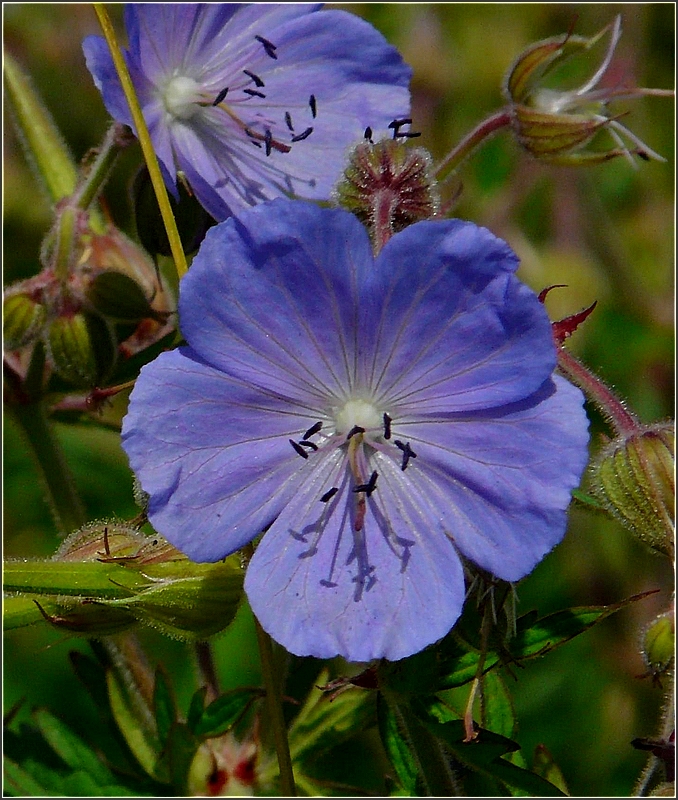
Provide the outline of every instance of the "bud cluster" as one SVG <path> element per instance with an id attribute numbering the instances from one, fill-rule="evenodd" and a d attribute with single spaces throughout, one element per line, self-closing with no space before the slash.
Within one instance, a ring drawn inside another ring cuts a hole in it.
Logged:
<path id="1" fill-rule="evenodd" d="M 3 305 L 3 333 L 7 359 L 20 375 L 25 369 L 25 353 L 40 341 L 44 346 L 50 369 L 66 383 L 83 389 L 101 385 L 111 375 L 119 355 L 130 356 L 172 331 L 170 296 L 149 256 L 117 229 L 109 225 L 102 233 L 91 225 L 89 213 L 67 205 L 57 216 L 57 221 L 43 247 L 42 257 L 43 269 L 38 275 L 13 285 L 5 291 Z"/>

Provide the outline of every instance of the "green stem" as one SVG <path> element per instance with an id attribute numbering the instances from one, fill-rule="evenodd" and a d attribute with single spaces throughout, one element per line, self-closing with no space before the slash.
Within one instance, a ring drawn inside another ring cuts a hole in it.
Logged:
<path id="1" fill-rule="evenodd" d="M 89 208 L 99 192 L 124 144 L 123 126 L 118 123 L 114 123 L 107 132 L 94 161 L 89 167 L 85 177 L 76 190 L 73 199 L 78 208 L 85 209 Z"/>
<path id="2" fill-rule="evenodd" d="M 8 407 L 29 445 L 42 479 L 46 491 L 48 503 L 58 529 L 63 533 L 68 533 L 81 527 L 86 523 L 87 519 L 84 507 L 75 487 L 75 483 L 57 438 L 47 416 L 44 404 L 39 402 L 25 404 L 16 404 Z"/>
<path id="3" fill-rule="evenodd" d="M 510 125 L 511 121 L 511 116 L 505 109 L 491 116 L 482 122 L 461 141 L 434 169 L 433 173 L 437 176 L 444 170 L 451 167 L 452 169 L 450 175 L 454 173 L 464 159 L 487 138 L 503 127 Z"/>
<path id="4" fill-rule="evenodd" d="M 275 675 L 272 640 L 254 617 L 261 662 L 262 676 L 266 693 L 266 701 L 270 724 L 272 728 L 280 773 L 280 790 L 282 796 L 296 796 L 296 791 L 286 726 L 283 713 L 281 690 Z"/>
<path id="5" fill-rule="evenodd" d="M 94 3 L 94 9 L 109 47 L 114 64 L 129 106 L 134 124 L 158 203 L 178 275 L 180 279 L 187 271 L 187 263 L 165 185 L 144 117 L 125 61 L 117 44 L 115 33 L 109 17 L 102 3 Z"/>

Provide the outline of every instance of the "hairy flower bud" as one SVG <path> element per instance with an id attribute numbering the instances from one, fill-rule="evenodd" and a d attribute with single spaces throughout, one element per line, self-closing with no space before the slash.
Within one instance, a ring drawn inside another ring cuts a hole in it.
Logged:
<path id="1" fill-rule="evenodd" d="M 654 676 L 660 676 L 670 669 L 675 656 L 675 619 L 673 609 L 660 615 L 648 626 L 643 635 L 642 652 L 650 673 Z"/>
<path id="2" fill-rule="evenodd" d="M 621 17 L 590 38 L 571 34 L 542 40 L 530 46 L 519 55 L 505 77 L 504 91 L 512 118 L 512 125 L 520 145 L 535 157 L 553 164 L 568 165 L 596 164 L 624 154 L 633 164 L 632 155 L 645 159 L 664 160 L 618 121 L 618 116 L 610 115 L 608 105 L 612 100 L 634 98 L 649 94 L 669 96 L 671 92 L 638 88 L 597 88 L 610 65 L 617 44 L 621 35 Z M 591 78 L 577 89 L 553 89 L 544 85 L 545 77 L 572 56 L 587 53 L 610 31 L 610 41 L 606 54 Z M 611 149 L 581 152 L 604 128 L 617 146 Z M 630 148 L 624 143 L 624 138 L 632 144 Z"/>
<path id="3" fill-rule="evenodd" d="M 654 550 L 673 557 L 675 544 L 675 480 L 674 476 L 675 458 L 675 432 L 673 424 L 648 426 L 614 440 L 602 451 L 593 467 L 593 492 L 610 513 Z"/>
<path id="4" fill-rule="evenodd" d="M 422 148 L 411 148 L 398 138 L 381 140 L 374 144 L 367 139 L 355 146 L 349 157 L 349 162 L 344 174 L 335 191 L 335 202 L 355 215 L 369 230 L 375 249 L 379 250 L 391 235 L 418 221 L 435 217 L 439 208 L 439 197 L 435 181 L 431 173 L 431 158 L 428 152 Z"/>
<path id="5" fill-rule="evenodd" d="M 55 370 L 59 376 L 70 383 L 87 388 L 98 385 L 110 372 L 114 364 L 116 352 L 114 339 L 109 324 L 100 316 L 81 311 L 73 313 L 66 312 L 52 320 L 48 328 L 47 340 L 49 353 Z"/>
<path id="6" fill-rule="evenodd" d="M 18 349 L 36 340 L 40 335 L 45 321 L 46 311 L 44 305 L 32 299 L 28 293 L 19 292 L 14 294 L 6 294 L 3 300 L 3 334 L 5 347 L 9 350 Z"/>
<path id="7" fill-rule="evenodd" d="M 163 321 L 163 315 L 152 308 L 146 295 L 138 283 L 126 274 L 112 270 L 107 270 L 96 275 L 89 285 L 86 290 L 86 298 L 96 311 L 114 320 L 124 322 L 138 322 L 145 318 L 149 318 Z"/>

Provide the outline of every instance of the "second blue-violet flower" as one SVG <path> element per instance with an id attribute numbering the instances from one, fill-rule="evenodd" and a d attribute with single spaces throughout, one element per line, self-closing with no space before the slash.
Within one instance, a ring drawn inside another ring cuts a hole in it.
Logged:
<path id="1" fill-rule="evenodd" d="M 162 355 L 140 371 L 123 426 L 123 444 L 142 487 L 149 495 L 148 517 L 157 530 L 195 561 L 217 561 L 263 534 L 246 571 L 245 588 L 252 609 L 266 631 L 292 653 L 360 662 L 407 657 L 446 635 L 460 616 L 465 597 L 464 560 L 508 582 L 522 578 L 563 538 L 570 496 L 587 463 L 588 426 L 581 391 L 554 373 L 556 356 L 549 319 L 535 294 L 514 276 L 519 261 L 507 244 L 483 228 L 460 220 L 421 221 L 394 235 L 375 258 L 366 231 L 351 213 L 296 201 L 278 200 L 252 208 L 211 229 L 180 286 L 179 323 L 188 345 Z"/>
<path id="2" fill-rule="evenodd" d="M 410 69 L 379 32 L 361 18 L 342 10 L 321 10 L 320 4 L 224 4 L 140 3 L 125 6 L 125 24 L 129 40 L 125 58 L 167 185 L 177 196 L 176 181 L 180 172 L 206 210 L 219 221 L 246 207 L 281 195 L 327 200 L 344 167 L 347 147 L 363 136 L 366 127 L 385 132 L 393 118 L 408 117 Z M 87 65 L 113 119 L 133 127 L 130 111 L 104 38 L 90 35 L 83 44 Z"/>

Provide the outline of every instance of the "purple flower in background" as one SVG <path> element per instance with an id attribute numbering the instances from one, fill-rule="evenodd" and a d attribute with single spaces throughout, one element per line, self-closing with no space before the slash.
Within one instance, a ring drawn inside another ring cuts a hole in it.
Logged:
<path id="1" fill-rule="evenodd" d="M 219 221 L 246 207 L 284 194 L 313 199 L 327 199 L 344 166 L 347 147 L 362 136 L 367 126 L 383 131 L 394 118 L 408 116 L 410 70 L 393 47 L 368 22 L 341 10 L 319 11 L 320 5 L 274 4 L 129 4 L 124 11 L 129 43 L 126 60 L 168 186 L 176 194 L 177 173 L 182 172 L 202 205 Z M 132 127 L 131 115 L 104 38 L 90 35 L 83 43 L 86 61 L 111 116 Z"/>
<path id="2" fill-rule="evenodd" d="M 269 634 L 294 654 L 362 661 L 405 658 L 444 636 L 459 618 L 465 595 L 462 557 L 509 582 L 524 577 L 565 534 L 567 505 L 587 462 L 588 432 L 581 391 L 553 373 L 556 361 L 550 322 L 535 294 L 514 277 L 517 259 L 506 243 L 474 224 L 457 220 L 419 222 L 392 237 L 375 259 L 365 228 L 349 213 L 281 199 L 253 208 L 211 229 L 181 285 L 179 312 L 187 347 L 163 354 L 140 372 L 123 426 L 123 445 L 144 490 L 150 495 L 149 517 L 157 530 L 196 561 L 215 561 L 233 552 L 267 529 L 248 567 L 244 586 L 255 614 Z"/>

